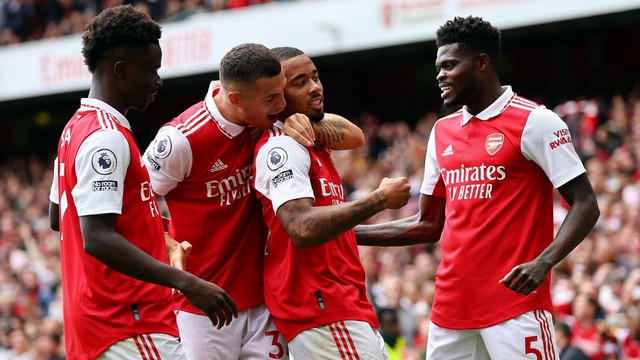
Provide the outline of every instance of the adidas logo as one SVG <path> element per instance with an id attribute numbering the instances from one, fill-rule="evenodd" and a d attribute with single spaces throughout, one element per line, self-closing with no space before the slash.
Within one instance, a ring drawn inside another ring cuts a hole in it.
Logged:
<path id="1" fill-rule="evenodd" d="M 216 172 L 227 168 L 228 166 L 221 161 L 221 159 L 218 159 L 213 165 L 210 170 L 210 172 Z"/>
<path id="2" fill-rule="evenodd" d="M 441 155 L 442 156 L 448 156 L 453 155 L 453 151 L 452 146 L 450 143 L 446 149 L 445 149 Z"/>

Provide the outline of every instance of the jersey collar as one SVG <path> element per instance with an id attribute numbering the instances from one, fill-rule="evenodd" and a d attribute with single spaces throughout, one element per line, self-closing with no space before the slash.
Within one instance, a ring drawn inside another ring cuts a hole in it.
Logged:
<path id="1" fill-rule="evenodd" d="M 224 132 L 231 138 L 237 136 L 243 132 L 247 128 L 241 125 L 235 124 L 229 121 L 223 117 L 221 113 L 217 107 L 213 98 L 221 89 L 218 82 L 211 82 L 207 94 L 205 98 L 205 105 L 212 119 L 218 126 Z"/>
<path id="2" fill-rule="evenodd" d="M 487 120 L 497 116 L 501 114 L 507 107 L 511 100 L 515 95 L 515 94 L 512 90 L 511 86 L 501 86 L 505 90 L 503 94 L 499 97 L 490 105 L 478 114 L 474 116 L 467 111 L 466 106 L 462 108 L 463 115 L 463 119 L 461 125 L 462 127 L 466 124 L 474 117 L 480 120 Z"/>
<path id="3" fill-rule="evenodd" d="M 114 108 L 105 102 L 94 98 L 81 98 L 81 109 L 98 109 L 106 112 L 115 117 L 115 118 L 121 125 L 130 130 L 131 130 L 130 124 L 126 117 Z"/>

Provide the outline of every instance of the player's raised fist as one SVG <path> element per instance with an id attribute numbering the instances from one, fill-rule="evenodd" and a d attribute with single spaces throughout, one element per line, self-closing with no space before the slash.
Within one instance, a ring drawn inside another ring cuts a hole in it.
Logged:
<path id="1" fill-rule="evenodd" d="M 397 209 L 407 204 L 410 197 L 410 186 L 406 177 L 390 178 L 385 178 L 382 179 L 378 190 L 380 190 L 383 197 L 383 203 L 385 208 L 390 209 Z"/>

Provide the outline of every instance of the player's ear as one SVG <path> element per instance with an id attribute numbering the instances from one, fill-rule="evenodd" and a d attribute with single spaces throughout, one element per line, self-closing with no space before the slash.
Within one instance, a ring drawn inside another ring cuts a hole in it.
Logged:
<path id="1" fill-rule="evenodd" d="M 241 97 L 239 92 L 235 91 L 229 91 L 228 94 L 228 98 L 231 103 L 236 106 L 239 106 L 241 102 Z"/>
<path id="2" fill-rule="evenodd" d="M 490 60 L 489 56 L 485 53 L 481 53 L 476 59 L 476 63 L 479 71 L 485 71 L 489 69 L 490 65 Z"/>
<path id="3" fill-rule="evenodd" d="M 125 62 L 121 60 L 122 61 L 116 61 L 113 65 L 113 70 L 115 75 L 120 78 L 124 76 L 124 72 Z"/>

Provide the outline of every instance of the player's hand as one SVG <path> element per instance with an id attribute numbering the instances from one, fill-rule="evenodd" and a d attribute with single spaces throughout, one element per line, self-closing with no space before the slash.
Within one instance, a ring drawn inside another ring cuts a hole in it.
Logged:
<path id="1" fill-rule="evenodd" d="M 390 178 L 384 177 L 378 189 L 381 193 L 383 197 L 383 206 L 387 209 L 398 209 L 406 205 L 411 196 L 410 191 L 410 186 L 406 177 Z"/>
<path id="2" fill-rule="evenodd" d="M 208 316 L 214 326 L 218 329 L 230 324 L 233 318 L 237 318 L 238 314 L 237 306 L 231 297 L 221 288 L 214 284 L 195 277 L 196 281 L 187 289 L 183 289 L 182 291 L 189 301 L 189 302 Z"/>
<path id="3" fill-rule="evenodd" d="M 315 133 L 312 125 L 308 117 L 303 114 L 297 113 L 287 117 L 284 121 L 284 132 L 295 140 L 302 145 L 306 147 L 313 146 L 315 139 Z"/>
<path id="4" fill-rule="evenodd" d="M 546 279 L 547 274 L 551 269 L 551 264 L 546 263 L 539 261 L 537 259 L 530 262 L 518 265 L 511 270 L 503 279 L 499 280 L 499 283 L 504 285 L 509 289 L 514 291 L 519 294 L 529 295 L 537 289 Z"/>
<path id="5" fill-rule="evenodd" d="M 170 265 L 182 270 L 186 269 L 186 262 L 189 255 L 192 249 L 192 245 L 187 241 L 184 241 L 177 244 L 177 245 L 170 249 L 168 254 Z"/>

